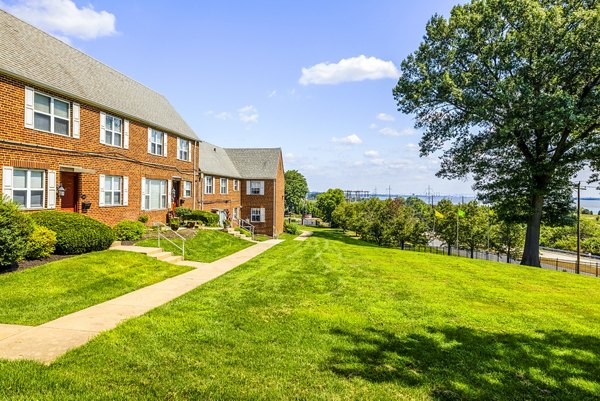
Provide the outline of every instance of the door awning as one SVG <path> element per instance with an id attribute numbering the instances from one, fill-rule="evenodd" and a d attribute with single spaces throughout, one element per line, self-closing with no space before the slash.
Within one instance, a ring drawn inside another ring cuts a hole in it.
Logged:
<path id="1" fill-rule="evenodd" d="M 60 165 L 59 171 L 63 172 L 84 173 L 91 174 L 95 174 L 96 172 L 95 170 L 87 169 L 81 167 L 65 165 Z"/>

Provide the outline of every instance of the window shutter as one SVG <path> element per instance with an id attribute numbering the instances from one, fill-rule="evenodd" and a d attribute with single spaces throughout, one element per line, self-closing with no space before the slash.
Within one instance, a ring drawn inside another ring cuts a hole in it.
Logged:
<path id="1" fill-rule="evenodd" d="M 163 156 L 167 157 L 168 153 L 167 147 L 168 145 L 168 137 L 167 133 L 163 133 Z"/>
<path id="2" fill-rule="evenodd" d="M 105 137 L 106 117 L 106 113 L 102 112 L 100 114 L 100 142 L 101 144 L 105 144 Z"/>
<path id="3" fill-rule="evenodd" d="M 72 133 L 73 138 L 80 138 L 80 105 L 77 103 L 73 103 L 73 121 L 72 128 L 73 132 Z"/>
<path id="4" fill-rule="evenodd" d="M 56 207 L 56 190 L 57 192 L 56 183 L 56 171 L 52 170 L 48 170 L 47 175 L 48 173 L 48 193 L 47 208 L 50 209 L 55 209 Z"/>
<path id="5" fill-rule="evenodd" d="M 129 177 L 125 176 L 123 178 L 123 190 L 122 188 L 123 194 L 123 206 L 128 206 L 128 178 Z"/>
<path id="6" fill-rule="evenodd" d="M 251 186 L 250 181 L 246 181 L 247 196 L 248 195 L 252 194 L 251 193 Z"/>
<path id="7" fill-rule="evenodd" d="M 166 204 L 168 211 L 171 207 L 172 203 L 172 200 L 173 202 L 171 194 L 172 188 L 172 182 L 171 180 L 167 180 L 167 206 Z"/>
<path id="8" fill-rule="evenodd" d="M 148 131 L 148 138 L 147 145 L 148 147 L 147 152 L 150 153 L 151 153 L 151 144 L 152 134 L 152 130 L 149 126 Z"/>
<path id="9" fill-rule="evenodd" d="M 145 210 L 145 196 L 146 180 L 143 176 L 141 179 L 141 210 Z"/>
<path id="10" fill-rule="evenodd" d="M 260 222 L 264 222 L 266 221 L 265 216 L 265 208 L 260 208 Z"/>
<path id="11" fill-rule="evenodd" d="M 104 206 L 105 204 L 105 175 L 100 175 L 99 178 L 99 206 Z"/>
<path id="12" fill-rule="evenodd" d="M 188 154 L 187 161 L 191 161 L 191 158 L 192 152 L 194 149 L 194 147 L 192 141 L 188 141 Z"/>
<path id="13" fill-rule="evenodd" d="M 264 195 L 264 191 L 265 185 L 264 181 L 260 181 L 260 195 Z"/>
<path id="14" fill-rule="evenodd" d="M 25 87 L 25 127 L 33 129 L 34 127 L 34 89 L 27 87 Z"/>
<path id="15" fill-rule="evenodd" d="M 177 150 L 176 157 L 178 160 L 180 156 L 181 146 L 182 146 L 181 143 L 181 139 L 179 138 L 177 138 Z"/>
<path id="16" fill-rule="evenodd" d="M 129 120 L 124 120 L 124 127 L 123 142 L 123 146 L 125 149 L 129 149 Z"/>
<path id="17" fill-rule="evenodd" d="M 13 196 L 13 191 L 12 193 L 13 185 L 13 167 L 9 167 L 5 166 L 4 168 L 3 166 L 3 194 L 7 196 L 8 198 L 12 200 Z"/>

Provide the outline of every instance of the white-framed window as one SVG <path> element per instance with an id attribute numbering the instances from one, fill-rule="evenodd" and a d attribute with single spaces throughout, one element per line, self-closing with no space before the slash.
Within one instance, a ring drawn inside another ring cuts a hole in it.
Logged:
<path id="1" fill-rule="evenodd" d="M 190 181 L 184 181 L 184 197 L 191 197 L 192 195 L 192 182 Z"/>
<path id="2" fill-rule="evenodd" d="M 45 94 L 34 92 L 33 99 L 33 129 L 54 133 L 66 136 L 70 136 L 70 106 L 69 102 L 61 100 Z"/>
<path id="3" fill-rule="evenodd" d="M 158 210 L 167 208 L 167 180 L 145 179 L 144 198 L 144 210 Z"/>
<path id="4" fill-rule="evenodd" d="M 45 181 L 45 172 L 42 170 L 37 170 L 19 169 L 15 168 L 13 171 L 12 192 L 12 200 L 27 209 L 40 209 L 44 207 Z"/>
<path id="5" fill-rule="evenodd" d="M 263 195 L 264 193 L 264 181 L 249 181 L 248 186 L 248 194 L 253 195 Z"/>
<path id="6" fill-rule="evenodd" d="M 162 156 L 163 155 L 164 137 L 164 133 L 155 129 L 151 129 L 149 137 L 149 153 Z"/>
<path id="7" fill-rule="evenodd" d="M 220 194 L 228 194 L 228 179 L 226 178 L 221 178 L 220 181 Z"/>
<path id="8" fill-rule="evenodd" d="M 235 207 L 233 210 L 233 220 L 238 220 L 239 218 L 239 208 Z"/>
<path id="9" fill-rule="evenodd" d="M 117 147 L 123 147 L 123 122 L 121 118 L 115 117 L 107 114 L 105 120 L 105 125 L 104 136 L 105 144 Z"/>
<path id="10" fill-rule="evenodd" d="M 250 213 L 251 222 L 265 222 L 265 208 L 251 208 L 251 215 Z"/>
<path id="11" fill-rule="evenodd" d="M 212 176 L 205 176 L 205 194 L 212 194 L 214 193 L 213 190 L 214 189 L 213 182 L 214 181 Z"/>
<path id="12" fill-rule="evenodd" d="M 238 179 L 234 179 L 233 182 L 233 190 L 235 191 L 239 191 L 239 181 Z"/>
<path id="13" fill-rule="evenodd" d="M 180 160 L 189 161 L 190 159 L 190 141 L 178 137 L 177 142 L 178 149 L 177 154 L 177 158 Z"/>
<path id="14" fill-rule="evenodd" d="M 118 206 L 122 205 L 123 201 L 122 193 L 123 189 L 123 180 L 121 176 L 113 176 L 106 175 L 104 178 L 104 206 Z"/>

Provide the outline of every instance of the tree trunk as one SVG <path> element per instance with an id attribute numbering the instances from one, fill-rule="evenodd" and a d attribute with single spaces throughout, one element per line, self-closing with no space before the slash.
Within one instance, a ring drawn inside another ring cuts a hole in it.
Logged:
<path id="1" fill-rule="evenodd" d="M 475 248 L 471 247 L 470 252 L 470 258 L 472 258 L 473 260 L 474 256 L 474 249 Z"/>
<path id="2" fill-rule="evenodd" d="M 528 219 L 527 226 L 524 250 L 521 264 L 529 266 L 540 267 L 539 249 L 540 231 L 541 220 L 544 197 L 540 194 L 534 194 L 531 199 L 532 205 L 532 213 Z"/>

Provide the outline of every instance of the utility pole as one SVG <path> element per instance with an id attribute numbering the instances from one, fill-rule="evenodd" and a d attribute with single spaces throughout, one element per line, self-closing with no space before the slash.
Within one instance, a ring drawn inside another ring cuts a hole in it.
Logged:
<path id="1" fill-rule="evenodd" d="M 580 274 L 580 213 L 581 215 L 580 206 L 580 199 L 581 183 L 580 180 L 577 184 L 577 253 L 576 270 L 576 274 Z"/>
<path id="2" fill-rule="evenodd" d="M 391 186 L 388 186 L 388 199 L 391 199 Z"/>

